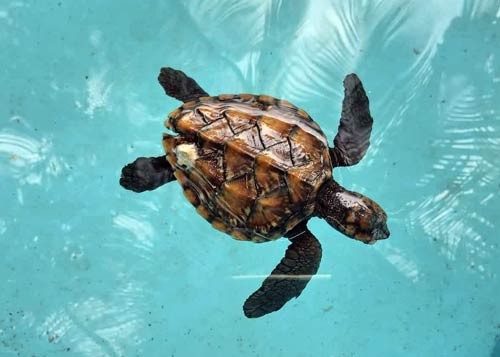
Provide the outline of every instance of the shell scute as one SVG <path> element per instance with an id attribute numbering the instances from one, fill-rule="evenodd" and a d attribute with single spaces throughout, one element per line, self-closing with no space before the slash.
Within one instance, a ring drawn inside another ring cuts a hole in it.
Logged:
<path id="1" fill-rule="evenodd" d="M 276 99 L 275 98 L 268 95 L 261 95 L 258 97 L 258 101 L 264 104 L 272 105 L 276 103 Z"/>
<path id="2" fill-rule="evenodd" d="M 260 154 L 256 159 L 255 172 L 255 176 L 257 185 L 261 193 L 264 195 L 274 190 L 279 187 L 286 185 L 283 176 L 283 166 L 278 163 L 274 158 L 267 155 Z"/>
<path id="3" fill-rule="evenodd" d="M 270 140 L 271 142 L 265 146 L 270 146 L 275 141 L 283 141 L 283 138 L 289 137 L 289 134 L 297 129 L 296 124 L 288 122 L 279 118 L 263 115 L 260 120 L 259 123 L 261 130 L 261 134 L 264 140 Z"/>
<path id="4" fill-rule="evenodd" d="M 220 187 L 223 183 L 225 179 L 224 175 L 223 166 L 224 165 L 222 153 L 215 150 L 198 158 L 195 163 L 196 169 L 207 181 L 212 183 L 216 187 Z"/>
<path id="5" fill-rule="evenodd" d="M 226 117 L 230 126 L 235 134 L 237 134 L 253 127 L 256 125 L 256 121 L 255 117 L 245 113 L 235 110 L 227 110 L 225 113 L 225 117 Z"/>
<path id="6" fill-rule="evenodd" d="M 196 108 L 195 111 L 200 117 L 200 119 L 204 121 L 206 123 L 211 123 L 218 120 L 222 118 L 222 113 L 219 111 L 207 105 L 201 105 Z"/>
<path id="7" fill-rule="evenodd" d="M 298 204 L 309 201 L 313 193 L 318 190 L 325 177 L 319 173 L 315 172 L 313 164 L 290 168 L 287 173 L 286 179 L 290 192 L 293 204 Z"/>
<path id="8" fill-rule="evenodd" d="M 175 127 L 176 131 L 184 132 L 182 133 L 188 137 L 193 137 L 207 124 L 196 115 L 196 112 L 190 111 L 176 120 L 175 121 Z"/>
<path id="9" fill-rule="evenodd" d="M 260 135 L 260 131 L 257 125 L 256 125 L 248 129 L 237 134 L 234 137 L 235 140 L 238 140 L 241 145 L 251 149 L 256 154 L 265 148 L 262 142 Z"/>
<path id="10" fill-rule="evenodd" d="M 234 136 L 234 133 L 233 133 L 225 120 L 218 120 L 206 125 L 202 129 L 198 131 L 198 136 L 200 140 L 207 143 L 211 143 L 218 147 L 223 147 L 225 142 Z"/>
<path id="11" fill-rule="evenodd" d="M 238 138 L 227 141 L 224 154 L 225 170 L 225 176 L 227 180 L 231 180 L 232 178 L 246 174 L 254 173 L 254 159 L 258 152 L 255 148 L 245 145 L 244 141 Z"/>
<path id="12" fill-rule="evenodd" d="M 277 229 L 280 224 L 282 224 L 283 216 L 287 216 L 291 214 L 292 211 L 285 209 L 291 205 L 285 188 L 282 189 L 274 191 L 273 193 L 259 198 L 256 202 L 253 208 L 252 213 L 248 219 L 249 224 L 261 234 L 264 235 L 270 234 L 270 237 L 274 238 L 272 231 Z"/>
<path id="13" fill-rule="evenodd" d="M 254 95 L 245 93 L 246 94 L 241 94 L 239 95 L 239 99 L 243 102 L 251 102 L 255 101 L 255 97 Z"/>
<path id="14" fill-rule="evenodd" d="M 240 222 L 245 222 L 251 210 L 251 208 L 258 196 L 253 175 L 249 174 L 234 179 L 223 184 L 221 192 L 219 196 L 221 201 L 226 207 L 226 209 L 231 211 Z"/>
<path id="15" fill-rule="evenodd" d="M 278 118 L 271 117 L 267 116 L 262 116 L 259 122 L 260 137 L 265 148 L 272 146 L 276 144 L 284 141 L 288 137 L 291 132 L 295 131 L 293 123 L 289 123 Z"/>
<path id="16" fill-rule="evenodd" d="M 218 99 L 222 101 L 234 99 L 236 96 L 233 94 L 220 94 L 219 96 L 218 94 Z"/>

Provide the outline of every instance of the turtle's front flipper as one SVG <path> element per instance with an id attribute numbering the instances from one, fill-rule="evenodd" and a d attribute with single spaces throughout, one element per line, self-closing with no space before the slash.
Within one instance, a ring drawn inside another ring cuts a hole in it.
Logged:
<path id="1" fill-rule="evenodd" d="M 129 190 L 137 192 L 142 192 L 148 190 L 153 190 L 166 183 L 175 179 L 172 168 L 164 155 L 159 157 L 152 157 L 148 158 L 142 157 L 138 158 L 133 162 L 125 166 L 122 170 L 120 181 L 120 185 Z"/>
<path id="2" fill-rule="evenodd" d="M 284 257 L 271 274 L 263 283 L 261 287 L 248 298 L 243 307 L 245 316 L 249 318 L 256 318 L 278 310 L 294 297 L 298 297 L 313 275 L 317 272 L 320 262 L 322 254 L 321 244 L 307 228 L 306 223 L 301 223 L 286 235 L 293 242 L 289 246 Z"/>
<path id="3" fill-rule="evenodd" d="M 198 85 L 196 81 L 189 77 L 181 71 L 173 69 L 169 67 L 165 67 L 161 69 L 158 79 L 166 94 L 183 102 L 187 102 L 192 101 L 204 96 L 208 96 L 208 94 Z"/>
<path id="4" fill-rule="evenodd" d="M 333 166 L 350 166 L 359 162 L 364 156 L 369 146 L 373 120 L 370 114 L 369 105 L 369 101 L 364 90 L 362 83 L 355 73 L 345 76 L 344 83 L 345 94 L 342 106 L 342 112 L 337 134 L 334 140 L 334 148 L 329 150 Z"/>

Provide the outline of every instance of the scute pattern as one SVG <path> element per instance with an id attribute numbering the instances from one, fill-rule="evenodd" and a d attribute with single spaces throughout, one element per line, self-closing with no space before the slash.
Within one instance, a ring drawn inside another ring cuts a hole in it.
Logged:
<path id="1" fill-rule="evenodd" d="M 281 237 L 300 222 L 312 214 L 316 195 L 323 182 L 331 177 L 331 165 L 327 141 L 319 126 L 302 110 L 285 101 L 281 101 L 269 96 L 256 96 L 248 94 L 232 95 L 223 94 L 216 97 L 202 97 L 198 101 L 186 103 L 171 113 L 165 124 L 170 129 L 181 135 L 175 136 L 164 134 L 164 145 L 168 160 L 171 165 L 189 200 L 203 217 L 210 221 L 214 227 L 230 234 L 236 239 L 263 242 Z M 183 154 L 183 163 L 187 157 L 193 158 L 189 165 L 179 165 L 177 161 L 177 151 L 179 144 L 192 143 L 195 153 Z"/>

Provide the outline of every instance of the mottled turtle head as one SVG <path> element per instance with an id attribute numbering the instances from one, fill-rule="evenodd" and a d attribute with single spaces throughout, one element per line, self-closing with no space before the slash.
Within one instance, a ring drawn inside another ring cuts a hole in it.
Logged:
<path id="1" fill-rule="evenodd" d="M 346 190 L 342 187 L 332 180 L 324 185 L 319 191 L 316 206 L 316 213 L 319 217 L 323 218 L 332 226 L 342 233 L 350 237 L 361 241 L 365 243 L 374 243 L 378 240 L 389 238 L 390 233 L 386 225 L 387 216 L 383 209 L 375 202 L 369 198 L 358 193 Z"/>

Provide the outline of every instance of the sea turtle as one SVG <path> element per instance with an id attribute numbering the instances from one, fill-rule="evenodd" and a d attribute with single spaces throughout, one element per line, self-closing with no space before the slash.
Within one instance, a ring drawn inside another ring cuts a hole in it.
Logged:
<path id="1" fill-rule="evenodd" d="M 166 154 L 158 157 L 141 157 L 123 168 L 120 183 L 124 188 L 138 192 L 154 189 L 170 181 L 177 180 L 183 187 L 185 196 L 196 208 L 197 212 L 216 228 L 239 240 L 258 242 L 265 242 L 286 236 L 291 242 L 284 257 L 257 291 L 248 298 L 243 306 L 244 314 L 250 318 L 259 317 L 279 309 L 293 297 L 298 297 L 312 276 L 317 272 L 322 254 L 321 245 L 307 227 L 308 220 L 314 216 L 322 218 L 343 234 L 365 243 L 371 243 L 389 236 L 386 214 L 378 204 L 363 195 L 345 189 L 332 179 L 332 168 L 353 165 L 360 161 L 368 149 L 373 120 L 369 111 L 369 103 L 361 82 L 355 74 L 346 75 L 344 82 L 345 94 L 339 126 L 333 148 L 329 148 L 324 133 L 305 111 L 288 102 L 265 95 L 246 94 L 209 96 L 196 82 L 181 71 L 162 67 L 158 79 L 167 94 L 185 103 L 172 112 L 166 121 L 166 127 L 178 135 L 163 134 L 163 144 Z"/>

